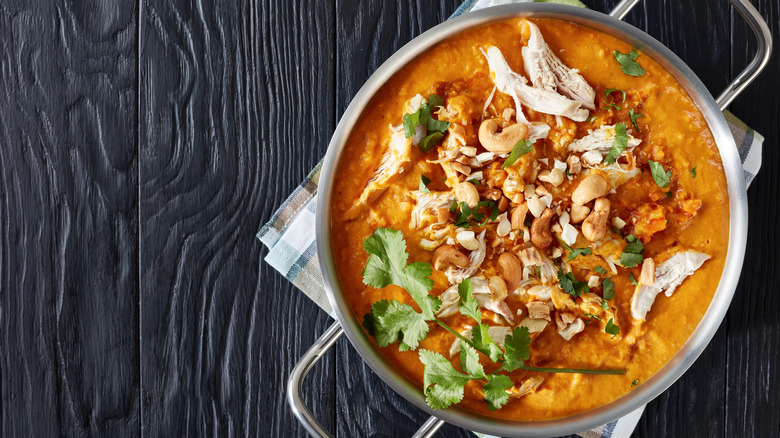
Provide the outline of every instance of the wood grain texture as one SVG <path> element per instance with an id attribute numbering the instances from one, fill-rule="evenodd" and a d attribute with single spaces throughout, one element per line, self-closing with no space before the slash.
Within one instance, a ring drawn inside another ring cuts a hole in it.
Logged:
<path id="1" fill-rule="evenodd" d="M 333 89 L 333 26 L 333 7 L 326 2 L 264 2 L 256 3 L 143 1 L 141 27 L 141 223 L 142 306 L 141 315 L 144 434 L 149 436 L 212 435 L 284 436 L 302 433 L 284 403 L 284 383 L 295 361 L 328 324 L 327 317 L 267 265 L 261 265 L 260 245 L 254 237 L 260 226 L 317 162 L 335 125 Z M 312 383 L 307 389 L 314 399 L 309 401 L 328 427 L 334 427 L 332 392 L 318 391 Z M 313 373 L 312 381 L 333 389 L 333 362 Z"/>
<path id="2" fill-rule="evenodd" d="M 137 154 L 135 136 L 136 122 L 137 12 L 132 4 L 58 2 L 2 2 L 0 11 L 0 249 L 0 435 L 8 437 L 74 435 L 134 436 L 138 433 L 140 400 L 138 316 Z"/>

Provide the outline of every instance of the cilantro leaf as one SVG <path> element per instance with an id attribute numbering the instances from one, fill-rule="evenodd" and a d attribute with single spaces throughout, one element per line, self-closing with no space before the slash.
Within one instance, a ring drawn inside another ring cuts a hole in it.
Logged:
<path id="1" fill-rule="evenodd" d="M 621 123 L 616 124 L 614 128 L 615 132 L 615 137 L 614 142 L 605 158 L 605 162 L 610 163 L 614 163 L 615 161 L 622 153 L 627 147 L 628 138 L 625 124 L 621 122 Z"/>
<path id="2" fill-rule="evenodd" d="M 430 108 L 435 108 L 443 105 L 444 102 L 442 98 L 435 94 L 433 94 L 428 96 L 427 102 L 427 106 Z"/>
<path id="3" fill-rule="evenodd" d="M 561 243 L 564 247 L 569 253 L 567 257 L 567 261 L 573 260 L 579 256 L 584 255 L 590 255 L 592 250 L 588 247 L 582 248 L 572 248 L 568 246 L 564 243 Z"/>
<path id="4" fill-rule="evenodd" d="M 530 334 L 528 328 L 523 326 L 519 326 L 514 328 L 511 334 L 506 337 L 504 344 L 505 352 L 504 356 L 503 369 L 511 372 L 523 366 L 525 361 L 530 357 Z"/>
<path id="5" fill-rule="evenodd" d="M 482 389 L 484 396 L 484 401 L 486 402 L 488 410 L 493 411 L 500 409 L 509 401 L 509 394 L 505 391 L 514 385 L 511 380 L 507 375 L 487 375 L 488 382 L 482 387 Z"/>
<path id="6" fill-rule="evenodd" d="M 424 374 L 424 390 L 426 403 L 433 409 L 441 409 L 446 408 L 453 404 L 461 401 L 464 395 L 464 386 L 471 378 L 456 370 L 446 358 L 440 354 L 429 350 L 422 349 L 419 352 L 420 361 L 425 365 Z"/>
<path id="7" fill-rule="evenodd" d="M 471 317 L 479 323 L 481 320 L 481 313 L 478 302 L 473 298 L 472 293 L 473 290 L 470 279 L 465 279 L 458 285 L 458 292 L 460 297 L 459 304 L 459 309 L 461 314 Z"/>
<path id="8" fill-rule="evenodd" d="M 409 305 L 395 300 L 380 300 L 372 304 L 372 312 L 364 316 L 363 326 L 371 336 L 375 338 L 377 346 L 384 347 L 399 341 L 399 350 L 403 351 L 416 349 L 419 342 L 427 337 L 429 327 L 422 315 Z"/>
<path id="9" fill-rule="evenodd" d="M 428 121 L 427 125 L 428 133 L 444 133 L 448 128 L 450 124 L 449 122 L 443 121 L 438 120 L 431 117 Z"/>
<path id="10" fill-rule="evenodd" d="M 516 162 L 520 157 L 534 150 L 531 142 L 527 140 L 519 140 L 514 146 L 512 150 L 507 158 L 504 162 L 501 167 L 503 169 L 510 166 Z"/>
<path id="11" fill-rule="evenodd" d="M 609 103 L 605 103 L 605 106 L 601 108 L 604 110 L 614 109 L 618 111 L 621 110 L 621 107 L 615 104 Z"/>
<path id="12" fill-rule="evenodd" d="M 476 350 L 466 343 L 461 343 L 460 362 L 461 360 L 461 369 L 475 379 L 482 378 L 486 378 L 483 366 L 479 363 L 479 356 Z"/>
<path id="13" fill-rule="evenodd" d="M 601 266 L 597 266 L 593 269 L 594 271 L 595 272 L 601 274 L 606 274 L 606 270 Z"/>
<path id="14" fill-rule="evenodd" d="M 669 185 L 672 174 L 671 170 L 666 172 L 663 167 L 660 163 L 655 162 L 651 160 L 648 160 L 653 178 L 659 187 L 664 188 Z"/>
<path id="15" fill-rule="evenodd" d="M 612 88 L 610 89 L 606 89 L 604 95 L 605 93 L 605 98 L 608 98 L 611 93 L 617 91 L 621 93 L 622 93 L 622 98 L 621 103 L 625 103 L 626 97 L 626 92 L 620 89 Z"/>
<path id="16" fill-rule="evenodd" d="M 604 300 L 602 298 L 601 306 L 603 310 L 608 310 L 609 308 L 609 307 L 608 303 Z"/>
<path id="17" fill-rule="evenodd" d="M 696 177 L 696 167 L 694 165 L 689 171 L 692 179 Z"/>
<path id="18" fill-rule="evenodd" d="M 420 111 L 418 110 L 417 112 L 410 114 L 405 114 L 403 117 L 403 124 L 405 136 L 406 138 L 410 138 L 415 135 L 416 131 L 416 127 L 420 124 Z"/>
<path id="19" fill-rule="evenodd" d="M 403 287 L 420 307 L 424 320 L 432 320 L 441 303 L 440 299 L 427 295 L 433 286 L 433 280 L 429 278 L 432 273 L 431 264 L 423 262 L 417 262 L 406 265 L 408 258 L 405 241 L 401 232 L 397 230 L 384 228 L 378 228 L 373 234 L 365 239 L 363 243 L 364 250 L 370 255 L 363 271 L 363 284 L 376 288 L 382 288 L 392 284 Z"/>
<path id="20" fill-rule="evenodd" d="M 428 135 L 421 140 L 418 146 L 423 152 L 427 152 L 431 149 L 436 146 L 443 140 L 444 134 L 440 132 L 435 132 Z"/>
<path id="21" fill-rule="evenodd" d="M 633 109 L 629 109 L 629 115 L 632 123 L 637 132 L 641 132 L 636 122 L 638 118 L 643 116 L 642 114 L 636 113 L 635 113 Z"/>
<path id="22" fill-rule="evenodd" d="M 630 273 L 629 276 L 630 283 L 634 285 L 638 285 L 638 284 L 634 276 L 633 277 L 633 273 Z"/>
<path id="23" fill-rule="evenodd" d="M 622 253 L 620 259 L 620 263 L 623 267 L 630 268 L 639 265 L 644 259 L 643 255 L 644 249 L 642 242 L 632 235 L 628 235 L 626 239 L 629 243 Z"/>
<path id="24" fill-rule="evenodd" d="M 402 285 L 403 279 L 401 273 L 406 264 L 408 258 L 405 241 L 401 232 L 393 229 L 379 228 L 363 241 L 363 248 L 369 255 L 368 261 L 363 270 L 364 284 L 377 288 L 382 288 L 391 284 Z"/>
<path id="25" fill-rule="evenodd" d="M 602 286 L 603 298 L 606 300 L 614 298 L 615 294 L 614 286 L 614 282 L 608 278 L 604 278 L 602 282 Z"/>
<path id="26" fill-rule="evenodd" d="M 420 175 L 420 180 L 418 186 L 418 190 L 421 192 L 426 193 L 430 193 L 430 191 L 427 186 L 432 181 L 424 175 Z"/>
<path id="27" fill-rule="evenodd" d="M 620 333 L 620 329 L 619 326 L 615 325 L 613 319 L 614 318 L 610 318 L 607 323 L 605 328 L 605 332 L 612 335 L 612 339 L 613 338 Z"/>
<path id="28" fill-rule="evenodd" d="M 640 55 L 636 50 L 631 50 L 628 54 L 624 54 L 615 50 L 613 54 L 616 60 L 620 64 L 622 72 L 630 76 L 641 76 L 645 74 L 645 70 L 634 60 Z"/>
<path id="29" fill-rule="evenodd" d="M 488 332 L 488 325 L 484 324 L 478 324 L 472 328 L 472 343 L 475 349 L 481 352 L 490 358 L 494 362 L 498 361 L 503 354 L 500 348 L 490 336 Z"/>
<path id="30" fill-rule="evenodd" d="M 561 287 L 565 292 L 575 297 L 578 297 L 583 294 L 588 292 L 589 288 L 587 282 L 583 281 L 577 281 L 572 272 L 564 274 L 563 270 L 559 267 L 557 276 Z"/>

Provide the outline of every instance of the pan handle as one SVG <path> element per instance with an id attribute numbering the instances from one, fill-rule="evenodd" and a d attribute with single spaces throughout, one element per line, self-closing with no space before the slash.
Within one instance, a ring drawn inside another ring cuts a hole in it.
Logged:
<path id="1" fill-rule="evenodd" d="M 716 102 L 721 110 L 725 110 L 728 105 L 758 76 L 768 63 L 771 53 L 773 43 L 770 30 L 763 18 L 749 0 L 729 0 L 730 2 L 737 11 L 746 21 L 756 37 L 758 46 L 756 54 L 751 62 L 726 88 L 717 98 Z"/>
<path id="2" fill-rule="evenodd" d="M 327 352 L 344 333 L 340 325 L 336 322 L 328 328 L 324 334 L 315 342 L 294 367 L 288 380 L 287 391 L 287 400 L 294 415 L 312 437 L 318 438 L 333 437 L 330 433 L 319 423 L 305 404 L 302 395 L 302 384 L 311 369 Z M 431 416 L 412 437 L 416 438 L 427 438 L 432 437 L 444 422 L 433 416 Z"/>
<path id="3" fill-rule="evenodd" d="M 315 342 L 299 361 L 293 369 L 288 381 L 287 390 L 287 400 L 293 413 L 312 437 L 333 437 L 315 418 L 305 404 L 302 397 L 302 384 L 310 370 L 335 343 L 343 334 L 344 332 L 337 321 L 328 328 L 324 334 Z"/>
<path id="4" fill-rule="evenodd" d="M 770 29 L 763 18 L 749 0 L 728 0 L 748 24 L 756 37 L 758 46 L 756 54 L 750 63 L 726 88 L 717 98 L 716 103 L 722 112 L 762 71 L 766 66 L 770 58 L 773 43 Z M 608 14 L 621 20 L 628 14 L 630 10 L 638 4 L 640 0 L 623 0 Z"/>

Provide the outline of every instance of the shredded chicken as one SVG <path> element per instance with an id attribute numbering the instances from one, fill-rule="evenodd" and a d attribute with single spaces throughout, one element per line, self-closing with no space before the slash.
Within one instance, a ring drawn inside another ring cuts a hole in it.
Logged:
<path id="1" fill-rule="evenodd" d="M 469 256 L 469 266 L 462 268 L 452 265 L 447 268 L 446 272 L 445 272 L 450 284 L 459 284 L 463 280 L 472 276 L 476 273 L 484 260 L 486 255 L 486 251 L 485 236 L 486 230 L 483 230 L 477 237 L 479 248 L 471 252 Z"/>
<path id="2" fill-rule="evenodd" d="M 519 388 L 514 386 L 506 391 L 509 396 L 515 398 L 519 398 L 523 396 L 536 391 L 543 381 L 543 378 L 534 376 L 527 379 L 523 382 Z"/>
<path id="3" fill-rule="evenodd" d="M 593 130 L 589 130 L 589 134 L 582 138 L 571 142 L 567 147 L 570 152 L 582 153 L 595 150 L 601 152 L 604 156 L 608 153 L 615 140 L 615 125 L 605 125 Z M 641 140 L 634 137 L 630 134 L 627 134 L 628 138 L 626 151 L 631 151 L 642 142 Z"/>
<path id="4" fill-rule="evenodd" d="M 355 206 L 352 207 L 353 210 L 375 199 L 384 192 L 396 178 L 408 169 L 411 158 L 411 140 L 405 138 L 403 128 L 391 127 L 394 132 L 389 142 L 387 150 L 382 157 L 380 165 L 369 180 Z"/>
<path id="5" fill-rule="evenodd" d="M 502 316 L 510 324 L 514 324 L 514 316 L 508 306 L 504 301 L 504 297 L 498 299 L 492 295 L 489 286 L 488 280 L 482 277 L 471 277 L 472 295 L 481 307 Z M 442 318 L 453 315 L 458 312 L 459 297 L 458 290 L 458 285 L 454 284 L 445 291 L 440 297 L 442 304 L 436 316 Z"/>
<path id="6" fill-rule="evenodd" d="M 583 107 L 593 110 L 595 106 L 595 91 L 576 70 L 568 67 L 555 55 L 546 43 L 538 27 L 534 24 L 526 20 L 525 22 L 531 32 L 528 45 L 522 48 L 522 53 L 525 70 L 534 86 L 559 93 L 581 103 Z"/>
<path id="7" fill-rule="evenodd" d="M 658 294 L 664 291 L 667 296 L 671 296 L 674 291 L 685 279 L 696 271 L 710 256 L 706 254 L 694 251 L 684 251 L 676 254 L 656 267 L 654 283 L 648 284 L 641 283 L 644 276 L 640 277 L 631 302 L 631 312 L 634 319 L 644 321 Z"/>

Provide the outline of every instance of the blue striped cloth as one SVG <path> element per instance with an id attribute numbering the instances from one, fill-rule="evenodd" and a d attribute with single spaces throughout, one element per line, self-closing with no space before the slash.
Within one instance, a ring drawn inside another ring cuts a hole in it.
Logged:
<path id="1" fill-rule="evenodd" d="M 317 197 L 317 190 L 322 162 L 320 162 L 299 186 L 278 209 L 270 220 L 260 230 L 256 237 L 270 250 L 264 260 L 333 317 L 333 311 L 328 301 L 319 267 L 315 242 L 315 216 Z M 725 110 L 724 115 L 734 137 L 743 165 L 746 184 L 750 184 L 760 168 L 763 137 L 751 129 L 729 112 Z M 621 438 L 630 436 L 639 420 L 644 409 L 643 407 L 613 422 L 581 433 L 583 438 Z M 481 7 L 529 0 L 470 0 L 463 3 L 450 18 Z M 487 435 L 477 434 L 483 438 Z"/>

